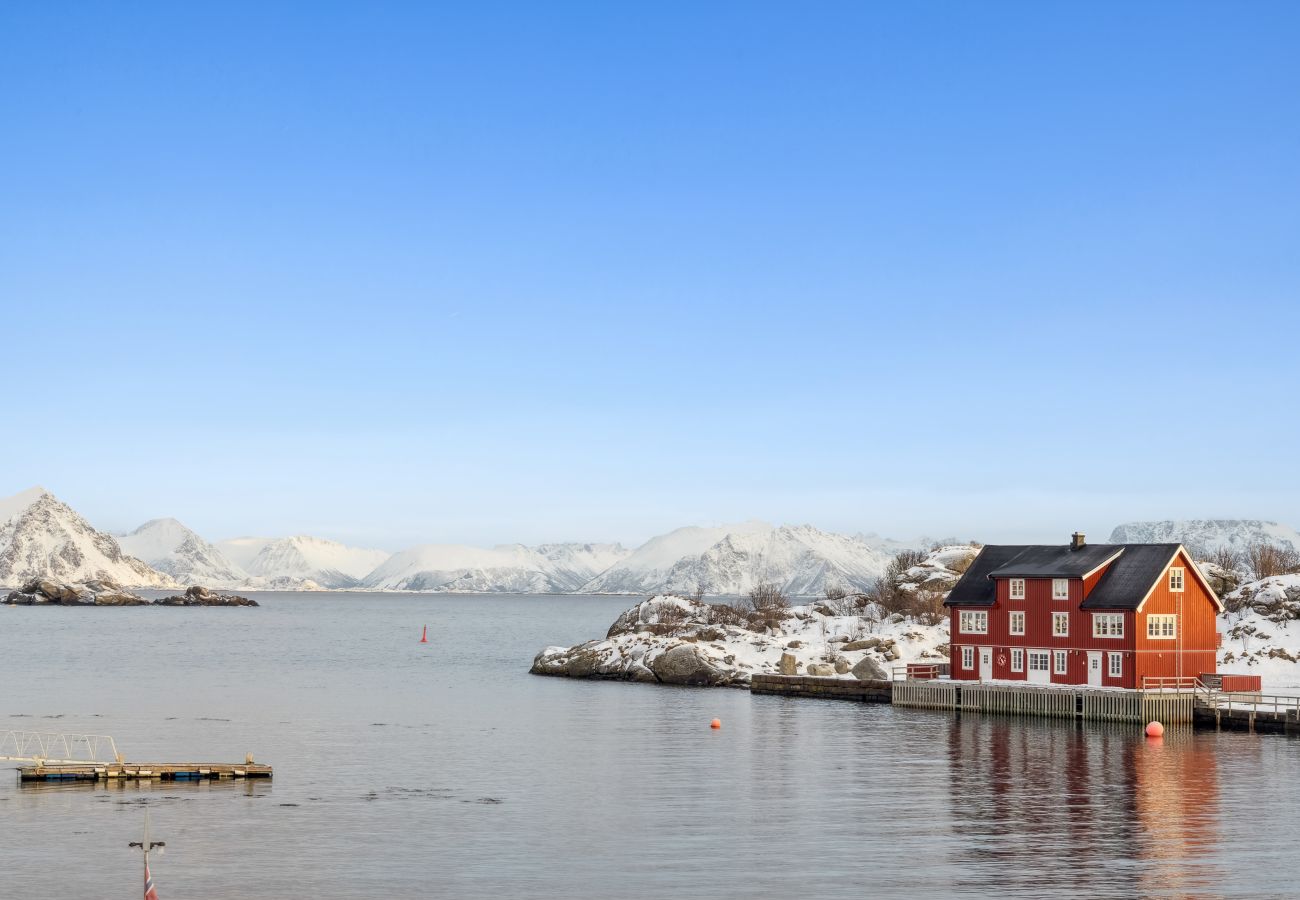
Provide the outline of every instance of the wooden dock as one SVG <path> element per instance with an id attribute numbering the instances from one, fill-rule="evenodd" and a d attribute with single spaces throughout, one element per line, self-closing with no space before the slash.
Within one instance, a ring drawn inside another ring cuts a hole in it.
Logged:
<path id="1" fill-rule="evenodd" d="M 1300 736 L 1300 696 L 1218 691 L 1199 685 L 1149 683 L 1144 690 L 1098 689 L 1075 685 L 1036 685 L 907 678 L 884 681 L 826 677 L 755 674 L 749 688 L 755 694 L 886 703 L 902 707 L 971 713 L 1042 717 L 1140 724 L 1156 720 L 1166 725 L 1193 725 L 1198 728 L 1282 733 Z M 1190 679 L 1165 679 L 1189 683 Z"/>
<path id="2" fill-rule="evenodd" d="M 63 764 L 37 764 L 19 768 L 19 781 L 24 782 L 110 782 L 130 780 L 197 781 L 239 779 L 271 779 L 273 772 L 271 765 L 253 763 L 251 760 L 243 763 L 99 763 Z"/>

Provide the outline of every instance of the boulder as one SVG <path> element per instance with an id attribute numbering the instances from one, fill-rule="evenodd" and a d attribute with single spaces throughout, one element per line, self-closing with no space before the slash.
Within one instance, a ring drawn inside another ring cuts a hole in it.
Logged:
<path id="1" fill-rule="evenodd" d="M 878 639 L 868 639 L 866 640 L 855 640 L 844 644 L 839 650 L 847 652 L 869 649 L 880 644 Z"/>
<path id="2" fill-rule="evenodd" d="M 573 678 L 587 678 L 600 673 L 600 668 L 602 661 L 600 654 L 594 649 L 579 650 L 569 657 L 566 668 L 566 674 Z"/>
<path id="3" fill-rule="evenodd" d="M 882 667 L 869 656 L 864 658 L 855 665 L 850 670 L 854 677 L 860 680 L 888 680 L 889 677 Z"/>
<path id="4" fill-rule="evenodd" d="M 148 605 L 149 601 L 137 595 L 128 592 L 117 590 L 105 590 L 94 595 L 93 601 L 95 605 L 106 606 L 131 606 Z"/>
<path id="5" fill-rule="evenodd" d="M 835 666 L 827 663 L 809 663 L 806 668 L 808 676 L 823 677 L 833 677 L 836 673 Z"/>
<path id="6" fill-rule="evenodd" d="M 568 674 L 567 658 L 565 656 L 565 649 L 558 647 L 547 647 L 537 654 L 530 669 L 530 673 L 544 675 L 563 676 Z"/>
<path id="7" fill-rule="evenodd" d="M 784 652 L 781 657 L 778 666 L 779 675 L 788 676 L 793 676 L 798 674 L 798 662 L 796 657 L 792 653 Z"/>
<path id="8" fill-rule="evenodd" d="M 658 681 L 653 671 L 640 662 L 635 662 L 627 669 L 626 676 L 629 680 L 644 683 L 657 683 Z"/>
<path id="9" fill-rule="evenodd" d="M 196 585 L 187 589 L 183 595 L 173 595 L 153 601 L 155 605 L 185 606 L 259 606 L 257 602 L 249 598 L 238 595 L 219 594 L 201 586 Z"/>
<path id="10" fill-rule="evenodd" d="M 683 643 L 671 647 L 654 658 L 649 666 L 660 682 L 667 684 L 698 686 L 714 685 L 724 681 L 724 673 L 712 666 L 693 645 Z"/>
<path id="11" fill-rule="evenodd" d="M 851 668 L 847 660 L 838 657 L 833 664 L 835 673 L 841 675 L 849 673 Z"/>
<path id="12" fill-rule="evenodd" d="M 5 603 L 9 605 L 34 605 L 37 601 L 37 595 L 33 593 L 15 590 L 10 592 L 5 599 Z"/>
<path id="13" fill-rule="evenodd" d="M 802 647 L 804 643 L 800 640 L 797 639 L 789 641 L 785 646 L 790 649 L 797 649 Z"/>

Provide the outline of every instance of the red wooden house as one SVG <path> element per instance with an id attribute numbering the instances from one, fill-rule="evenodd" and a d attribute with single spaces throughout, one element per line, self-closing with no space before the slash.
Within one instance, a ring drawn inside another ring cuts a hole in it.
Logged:
<path id="1" fill-rule="evenodd" d="M 951 678 L 967 680 L 1021 680 L 1032 683 L 1142 688 L 1149 678 L 1187 678 L 1216 672 L 1217 616 L 1223 605 L 1184 547 L 1178 544 L 1089 544 L 1077 533 L 1067 546 L 985 545 L 945 601 L 951 616 Z"/>

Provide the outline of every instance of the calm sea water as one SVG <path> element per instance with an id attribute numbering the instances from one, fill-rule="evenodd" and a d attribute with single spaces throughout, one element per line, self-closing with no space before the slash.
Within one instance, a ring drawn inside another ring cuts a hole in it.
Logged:
<path id="1" fill-rule="evenodd" d="M 0 779 L 0 896 L 88 900 L 139 896 L 140 862 L 125 844 L 138 838 L 145 804 L 167 852 L 152 865 L 163 900 L 295 898 L 875 897 L 1276 897 L 1297 895 L 1293 845 L 1300 822 L 1300 742 L 1276 736 L 1179 732 L 1152 746 L 1126 728 L 972 717 L 837 702 L 755 697 L 735 689 L 682 689 L 529 677 L 527 667 L 538 648 L 600 636 L 627 601 L 623 598 L 260 594 L 260 609 L 0 609 L 0 727 L 112 734 L 129 759 L 239 761 L 248 751 L 277 769 L 273 783 L 31 788 Z M 417 643 L 426 623 L 431 643 Z"/>

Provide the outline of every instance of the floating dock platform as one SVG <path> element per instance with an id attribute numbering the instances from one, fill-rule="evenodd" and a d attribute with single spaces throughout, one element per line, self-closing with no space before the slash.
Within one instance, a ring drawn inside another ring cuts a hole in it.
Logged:
<path id="1" fill-rule="evenodd" d="M 37 764 L 18 768 L 20 782 L 83 782 L 102 781 L 111 782 L 123 780 L 194 781 L 240 779 L 271 779 L 273 774 L 272 766 L 250 762 L 242 763 L 119 763 Z"/>

